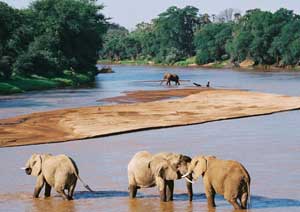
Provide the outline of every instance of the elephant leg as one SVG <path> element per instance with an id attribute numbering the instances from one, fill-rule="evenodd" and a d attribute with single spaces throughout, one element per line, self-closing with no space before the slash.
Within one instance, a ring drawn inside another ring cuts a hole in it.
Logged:
<path id="1" fill-rule="evenodd" d="M 44 184 L 44 179 L 42 175 L 39 175 L 37 179 L 36 184 L 34 190 L 33 198 L 34 196 L 34 198 L 38 198 L 41 190 Z"/>
<path id="2" fill-rule="evenodd" d="M 236 198 L 232 198 L 227 201 L 232 204 L 234 208 L 235 209 L 237 210 L 242 208 L 240 206 L 237 202 L 237 199 Z"/>
<path id="3" fill-rule="evenodd" d="M 69 198 L 66 194 L 64 190 L 64 187 L 62 186 L 55 186 L 55 188 L 56 192 L 60 194 L 63 198 L 65 200 L 69 200 Z"/>
<path id="4" fill-rule="evenodd" d="M 160 195 L 160 199 L 161 201 L 166 202 L 166 187 L 165 182 L 163 186 L 159 188 Z"/>
<path id="5" fill-rule="evenodd" d="M 136 198 L 137 191 L 138 187 L 135 185 L 129 185 L 129 197 L 132 198 Z"/>
<path id="6" fill-rule="evenodd" d="M 193 190 L 192 183 L 188 182 L 186 182 L 186 185 L 189 198 L 189 201 L 192 201 L 193 199 Z M 192 180 L 192 176 L 191 174 L 187 177 L 191 180 Z"/>
<path id="7" fill-rule="evenodd" d="M 167 180 L 166 187 L 166 201 L 173 201 L 174 184 L 174 181 L 173 180 L 169 180 L 168 182 Z"/>
<path id="8" fill-rule="evenodd" d="M 215 202 L 215 192 L 211 185 L 207 185 L 206 187 L 205 185 L 205 193 L 207 198 L 208 206 L 211 207 L 216 207 Z"/>
<path id="9" fill-rule="evenodd" d="M 50 197 L 51 193 L 51 187 L 45 180 L 45 190 L 44 194 L 45 198 Z"/>
<path id="10" fill-rule="evenodd" d="M 76 181 L 75 180 L 74 184 L 71 185 L 68 191 L 68 198 L 69 200 L 73 200 L 73 196 L 76 185 Z"/>
<path id="11" fill-rule="evenodd" d="M 248 197 L 248 193 L 246 192 L 242 194 L 241 201 L 241 207 L 242 209 L 246 209 L 247 207 Z"/>

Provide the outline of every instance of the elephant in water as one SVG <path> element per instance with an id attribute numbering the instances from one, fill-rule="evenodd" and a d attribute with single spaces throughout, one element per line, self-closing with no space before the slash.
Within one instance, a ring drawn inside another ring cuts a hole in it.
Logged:
<path id="1" fill-rule="evenodd" d="M 73 160 L 69 157 L 65 155 L 60 155 L 54 156 L 50 154 L 33 154 L 27 162 L 24 168 L 27 175 L 37 176 L 37 179 L 34 191 L 34 197 L 38 198 L 40 192 L 44 184 L 45 186 L 45 197 L 49 197 L 51 192 L 52 187 L 66 200 L 72 200 L 75 187 L 78 179 L 83 183 L 84 187 L 90 191 L 92 191 L 89 186 L 84 183 L 79 176 L 78 168 Z M 68 190 L 68 194 L 66 196 L 65 189 Z"/>
<path id="2" fill-rule="evenodd" d="M 181 172 L 184 173 L 187 171 L 188 165 L 191 160 L 188 156 L 172 153 L 161 153 L 153 155 L 146 151 L 142 151 L 135 154 L 131 160 L 128 165 L 128 172 L 129 188 L 130 198 L 136 198 L 137 189 L 158 186 L 161 201 L 173 201 L 174 180 L 181 178 Z M 191 200 L 193 195 L 190 181 L 187 185 L 189 195 Z"/>
<path id="3" fill-rule="evenodd" d="M 215 207 L 215 203 L 214 198 L 216 193 L 219 194 L 224 195 L 224 197 L 228 202 L 232 204 L 235 209 L 247 209 L 247 202 L 250 197 L 250 177 L 246 169 L 239 162 L 231 160 L 222 160 L 218 159 L 214 156 L 199 156 L 193 158 L 186 175 L 182 177 L 192 174 L 193 179 L 197 180 L 201 176 L 203 177 L 203 181 L 208 204 L 211 207 Z M 237 200 L 238 198 L 240 202 L 240 206 Z"/>
<path id="4" fill-rule="evenodd" d="M 162 82 L 161 80 L 161 84 L 165 81 L 166 81 L 166 85 L 171 85 L 171 81 L 174 81 L 175 83 L 175 85 L 180 85 L 179 78 L 179 76 L 175 74 L 173 74 L 166 72 L 168 73 L 165 73 Z"/>

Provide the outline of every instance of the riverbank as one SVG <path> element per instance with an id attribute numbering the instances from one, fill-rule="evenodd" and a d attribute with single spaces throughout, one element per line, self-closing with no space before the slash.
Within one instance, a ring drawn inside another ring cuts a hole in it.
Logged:
<path id="1" fill-rule="evenodd" d="M 292 97 L 280 95 L 234 90 L 191 88 L 185 90 L 186 97 L 178 99 L 159 101 L 153 101 L 145 103 L 138 103 L 77 108 L 67 109 L 36 113 L 0 120 L 0 147 L 4 147 L 39 144 L 61 142 L 123 133 L 142 130 L 179 126 L 204 123 L 214 121 L 269 114 L 277 112 L 300 109 L 300 97 Z M 170 96 L 164 95 L 169 98 L 176 96 L 176 92 L 182 92 L 182 89 L 170 90 Z M 137 91 L 135 95 L 139 95 L 141 91 Z M 160 91 L 156 91 L 156 95 Z"/>
<path id="2" fill-rule="evenodd" d="M 232 63 L 228 60 L 222 61 L 218 61 L 206 64 L 200 65 L 196 64 L 194 56 L 185 60 L 176 62 L 173 64 L 155 63 L 154 61 L 144 60 L 122 60 L 118 61 L 104 60 L 99 60 L 98 59 L 97 64 L 108 65 L 132 65 L 137 66 L 141 65 L 146 66 L 154 66 L 177 67 L 185 67 L 194 68 L 217 69 L 231 69 L 241 71 L 250 71 L 248 70 L 267 72 L 288 72 L 299 71 L 300 73 L 300 66 L 290 66 L 280 67 L 273 65 L 254 65 L 253 61 L 246 60 L 240 63 L 234 64 Z"/>
<path id="3" fill-rule="evenodd" d="M 81 74 L 64 74 L 64 75 L 56 77 L 48 78 L 35 75 L 28 77 L 24 77 L 18 76 L 8 80 L 2 81 L 0 81 L 0 95 L 19 93 L 36 90 L 42 90 L 58 88 L 72 87 L 76 87 L 84 85 L 86 85 L 93 82 L 94 80 L 94 76 L 87 75 Z"/>

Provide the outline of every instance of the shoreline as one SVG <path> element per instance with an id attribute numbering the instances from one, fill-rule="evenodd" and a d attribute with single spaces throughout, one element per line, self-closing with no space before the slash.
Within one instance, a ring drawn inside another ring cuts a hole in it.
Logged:
<path id="1" fill-rule="evenodd" d="M 75 88 L 87 85 L 91 85 L 95 80 L 95 76 L 86 75 L 82 74 L 78 74 L 76 75 L 63 75 L 55 77 L 49 78 L 37 76 L 31 77 L 22 77 L 18 76 L 13 79 L 5 80 L 0 80 L 0 96 L 10 95 L 14 94 L 23 93 L 31 91 L 45 90 L 58 89 L 70 88 L 71 87 Z"/>
<path id="2" fill-rule="evenodd" d="M 126 98 L 132 99 L 132 95 L 136 97 L 135 102 L 130 104 L 123 104 L 63 109 L 29 114 L 0 120 L 0 147 L 8 147 L 63 142 L 115 135 L 125 133 L 147 130 L 191 125 L 205 123 L 214 121 L 225 120 L 255 116 L 266 115 L 275 113 L 300 109 L 300 97 L 293 97 L 282 95 L 252 92 L 239 90 L 190 88 L 186 89 L 160 90 L 153 92 L 154 97 L 147 102 L 141 102 L 139 96 L 143 96 L 145 91 L 139 91 L 128 93 Z M 175 99 L 169 99 L 175 96 L 181 96 L 181 98 Z M 125 98 L 121 95 L 119 99 Z M 150 91 L 147 95 L 152 95 Z M 161 100 L 162 96 L 166 100 Z M 117 102 L 118 98 L 113 101 Z"/>
<path id="3" fill-rule="evenodd" d="M 215 63 L 200 65 L 195 64 L 181 65 L 156 64 L 149 61 L 146 63 L 140 63 L 136 61 L 131 61 L 127 63 L 127 61 L 118 61 L 110 62 L 98 60 L 97 65 L 103 65 L 130 66 L 140 66 L 153 67 L 157 67 L 184 68 L 189 68 L 194 69 L 192 68 L 207 69 L 211 69 L 224 70 L 231 69 L 235 71 L 239 71 L 241 72 L 245 71 L 262 72 L 271 72 L 278 73 L 283 72 L 281 73 L 288 72 L 292 73 L 299 72 L 300 74 L 300 67 L 282 68 L 270 65 L 261 65 L 249 67 L 236 67 L 233 65 L 229 65 L 219 66 L 220 64 L 219 62 Z"/>

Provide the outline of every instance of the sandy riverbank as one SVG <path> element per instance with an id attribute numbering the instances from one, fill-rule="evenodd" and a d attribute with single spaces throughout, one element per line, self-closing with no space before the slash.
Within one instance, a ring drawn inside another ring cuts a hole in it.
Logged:
<path id="1" fill-rule="evenodd" d="M 99 106 L 67 109 L 36 113 L 0 120 L 0 147 L 27 145 L 60 142 L 115 134 L 146 129 L 150 129 L 203 123 L 213 121 L 267 114 L 276 112 L 292 110 L 300 108 L 300 97 L 293 97 L 278 95 L 235 90 L 230 90 L 208 89 L 199 88 L 191 89 L 178 89 L 158 91 L 150 91 L 146 95 L 144 91 L 137 91 L 119 99 L 125 98 L 121 102 L 143 101 L 145 95 L 150 102 L 142 103 L 123 104 L 107 106 Z M 163 99 L 169 97 L 182 97 L 187 96 L 179 99 L 156 101 L 153 100 Z M 156 97 L 151 97 L 151 93 Z"/>

